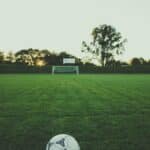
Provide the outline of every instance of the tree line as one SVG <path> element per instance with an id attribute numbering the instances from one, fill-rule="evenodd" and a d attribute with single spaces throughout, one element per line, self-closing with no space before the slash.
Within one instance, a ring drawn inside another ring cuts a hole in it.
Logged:
<path id="1" fill-rule="evenodd" d="M 114 27 L 110 25 L 104 24 L 94 28 L 91 33 L 92 38 L 92 42 L 88 43 L 84 41 L 82 43 L 82 47 L 81 51 L 86 54 L 90 54 L 90 59 L 87 60 L 89 61 L 84 61 L 84 60 L 75 56 L 64 51 L 59 53 L 53 52 L 55 51 L 50 51 L 47 49 L 40 50 L 31 48 L 27 49 L 23 49 L 16 52 L 17 53 L 10 52 L 6 54 L 3 53 L 5 52 L 0 51 L 0 65 L 7 64 L 11 65 L 13 64 L 18 65 L 22 65 L 30 67 L 40 67 L 56 65 L 62 65 L 63 63 L 63 58 L 75 58 L 76 62 L 76 64 L 83 67 L 84 66 L 88 67 L 88 71 L 93 70 L 94 67 L 99 73 L 98 69 L 102 71 L 112 72 L 121 70 L 126 68 L 133 67 L 134 72 L 140 68 L 141 70 L 141 68 L 146 72 L 150 72 L 150 60 L 144 60 L 144 58 L 138 58 L 134 57 L 130 62 L 131 63 L 126 62 L 122 62 L 115 59 L 116 55 L 122 55 L 125 50 L 125 44 L 128 40 L 124 38 L 123 37 L 120 32 L 117 31 L 115 27 Z M 98 66 L 91 62 L 95 59 L 99 62 Z M 131 72 L 133 71 L 128 71 Z"/>
<path id="2" fill-rule="evenodd" d="M 0 51 L 0 64 L 21 64 L 29 66 L 38 66 L 55 65 L 62 65 L 63 63 L 63 58 L 75 58 L 76 62 L 76 64 L 81 65 L 85 64 L 94 65 L 91 61 L 84 62 L 82 59 L 68 53 L 64 51 L 59 53 L 52 52 L 46 49 L 42 50 L 29 48 L 30 49 L 25 49 L 17 51 L 16 53 L 10 52 L 9 52 L 6 54 L 5 55 L 3 51 Z M 146 60 L 143 58 L 142 57 L 138 58 L 135 57 L 131 59 L 130 62 L 124 62 L 118 61 L 114 59 L 108 61 L 108 59 L 103 67 L 120 66 L 125 66 L 129 65 L 134 66 L 150 65 L 150 60 Z"/>
<path id="3" fill-rule="evenodd" d="M 1 50 L 0 53 L 0 63 L 11 64 L 20 64 L 30 66 L 38 66 L 55 65 L 62 65 L 63 61 L 63 58 L 75 58 L 77 63 L 78 64 L 82 64 L 82 63 L 81 59 L 78 58 L 64 51 L 59 53 L 53 52 L 50 51 L 46 49 L 42 50 L 30 48 L 29 49 L 25 49 L 17 51 L 16 53 L 10 52 L 6 54 L 4 54 Z"/>

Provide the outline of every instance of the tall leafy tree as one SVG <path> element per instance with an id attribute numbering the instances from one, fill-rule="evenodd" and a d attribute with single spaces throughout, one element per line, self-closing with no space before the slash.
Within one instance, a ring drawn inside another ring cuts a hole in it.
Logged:
<path id="1" fill-rule="evenodd" d="M 93 29 L 92 34 L 92 42 L 89 44 L 87 44 L 84 40 L 82 43 L 82 52 L 88 52 L 92 54 L 92 55 L 98 59 L 102 66 L 106 66 L 109 62 L 113 60 L 115 55 L 119 55 L 122 54 L 125 49 L 124 46 L 125 41 L 126 43 L 126 39 L 123 39 L 123 38 L 120 32 L 117 32 L 115 28 L 113 26 L 104 24 Z"/>

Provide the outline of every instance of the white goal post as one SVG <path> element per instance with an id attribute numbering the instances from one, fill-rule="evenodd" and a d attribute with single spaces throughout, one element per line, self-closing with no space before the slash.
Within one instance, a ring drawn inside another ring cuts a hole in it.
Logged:
<path id="1" fill-rule="evenodd" d="M 74 73 L 79 74 L 79 66 L 52 66 L 52 74 L 59 73 Z"/>
<path id="2" fill-rule="evenodd" d="M 75 63 L 75 58 L 63 58 L 63 65 L 61 66 L 52 66 L 52 74 L 59 73 L 74 73 L 79 74 L 79 66 L 76 66 Z"/>

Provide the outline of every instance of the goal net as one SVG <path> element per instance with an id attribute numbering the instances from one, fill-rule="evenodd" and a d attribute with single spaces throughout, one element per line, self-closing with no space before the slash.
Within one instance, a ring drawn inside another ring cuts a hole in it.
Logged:
<path id="1" fill-rule="evenodd" d="M 59 73 L 74 73 L 79 74 L 79 66 L 52 66 L 52 74 Z"/>

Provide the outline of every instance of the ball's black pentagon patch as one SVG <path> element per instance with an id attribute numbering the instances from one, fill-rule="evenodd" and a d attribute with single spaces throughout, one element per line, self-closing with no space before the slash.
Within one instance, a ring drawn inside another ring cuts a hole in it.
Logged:
<path id="1" fill-rule="evenodd" d="M 56 142 L 56 144 L 59 144 L 64 147 L 65 145 L 64 141 L 66 140 L 64 138 L 62 139 L 61 140 Z"/>

